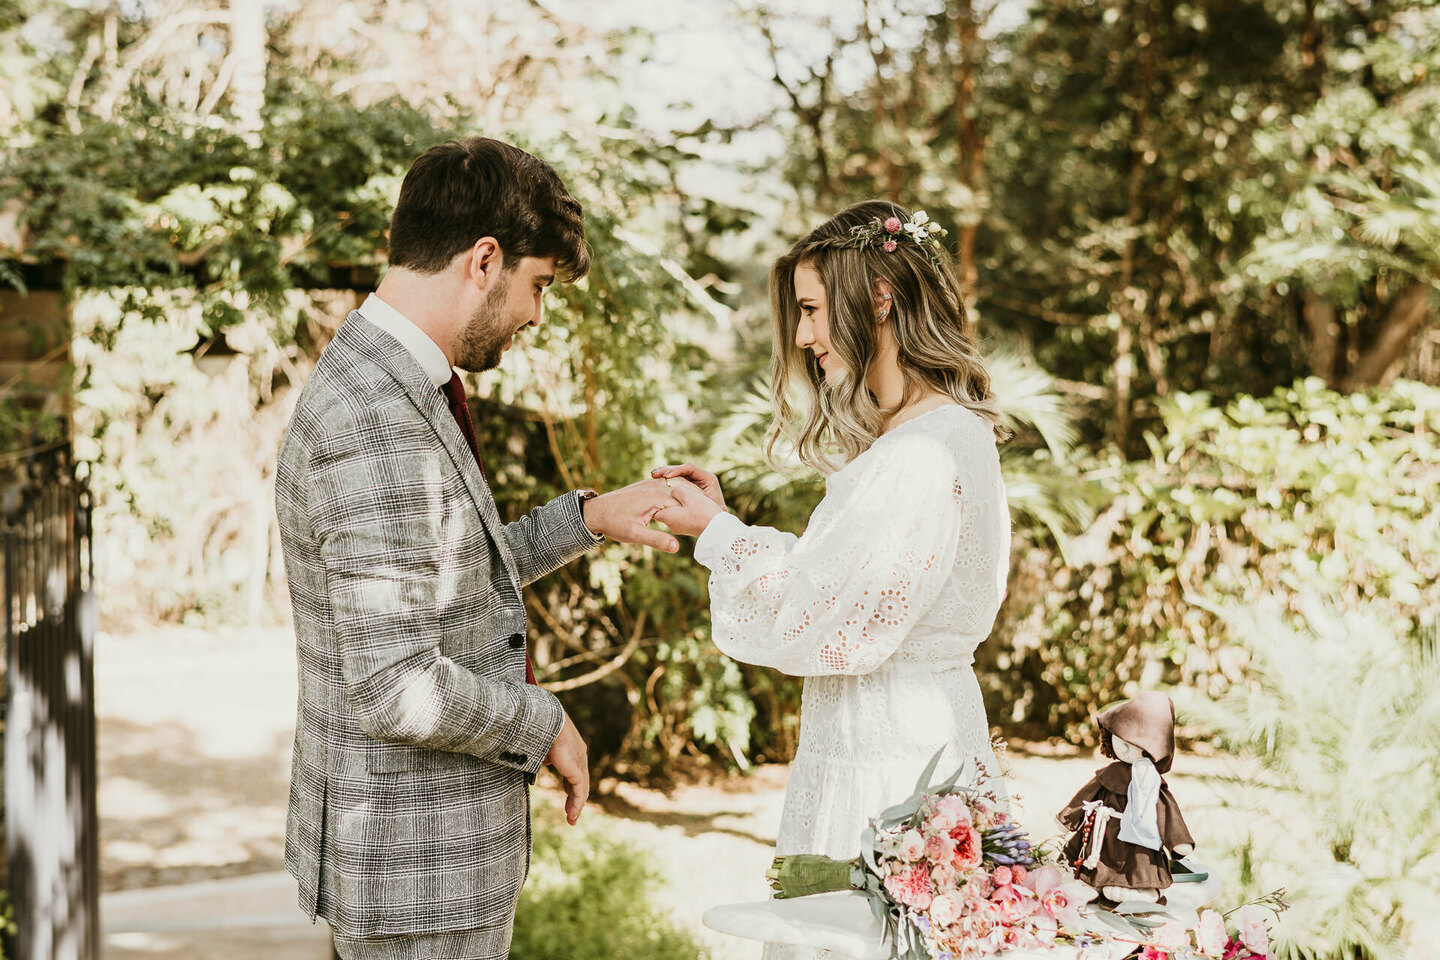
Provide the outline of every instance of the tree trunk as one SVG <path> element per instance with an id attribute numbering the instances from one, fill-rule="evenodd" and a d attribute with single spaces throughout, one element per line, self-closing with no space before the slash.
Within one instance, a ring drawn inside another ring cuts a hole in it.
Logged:
<path id="1" fill-rule="evenodd" d="M 977 107 L 975 96 L 976 70 L 972 54 L 980 41 L 980 25 L 970 0 L 964 0 L 957 10 L 958 52 L 954 66 L 955 106 L 958 145 L 956 178 L 966 186 L 977 203 L 980 194 L 986 144 L 974 114 Z M 975 252 L 979 226 L 977 211 L 967 211 L 968 223 L 961 228 L 958 246 L 958 267 L 966 307 L 973 308 L 978 275 Z"/>
<path id="2" fill-rule="evenodd" d="M 1336 317 L 1336 309 L 1333 303 L 1321 300 L 1315 293 L 1306 292 L 1302 312 L 1309 335 L 1309 349 L 1310 367 L 1313 374 L 1322 378 L 1332 387 L 1336 386 L 1338 374 L 1337 363 L 1340 346 L 1340 327 Z"/>
<path id="3" fill-rule="evenodd" d="M 1394 297 L 1387 307 L 1379 334 L 1341 381 L 1340 388 L 1344 393 L 1388 384 L 1397 375 L 1407 356 L 1410 347 L 1429 313 L 1430 285 L 1417 279 Z"/>
<path id="4" fill-rule="evenodd" d="M 234 66 L 231 82 L 232 106 L 238 130 L 255 146 L 259 146 L 265 100 L 266 66 L 266 32 L 262 0 L 230 0 L 230 12 L 231 62 Z"/>

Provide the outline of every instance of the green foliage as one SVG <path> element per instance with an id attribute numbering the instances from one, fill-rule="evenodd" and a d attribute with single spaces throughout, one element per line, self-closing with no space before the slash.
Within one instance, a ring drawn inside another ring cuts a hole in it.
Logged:
<path id="1" fill-rule="evenodd" d="M 1422 329 L 1434 329 L 1434 192 L 1440 82 L 1440 10 L 1426 0 L 1358 4 L 1337 0 L 1242 0 L 1221 4 L 1142 0 L 1062 0 L 1029 6 L 1027 18 L 1001 27 L 1003 4 L 900 2 L 865 6 L 853 25 L 836 11 L 803 26 L 756 13 L 762 37 L 772 40 L 777 81 L 790 101 L 786 174 L 803 207 L 828 213 L 845 202 L 879 194 L 921 208 L 950 226 L 986 335 L 1024 343 L 1044 369 L 1079 386 L 1075 392 L 1097 406 L 1084 439 L 1112 438 L 1128 456 L 1142 455 L 1139 427 L 1153 426 L 1160 412 L 1152 401 L 1178 391 L 1260 395 L 1311 373 L 1347 390 L 1382 384 L 1402 366 Z M 807 42 L 817 30 L 834 43 Z"/>
<path id="2" fill-rule="evenodd" d="M 510 955 L 517 960 L 549 960 L 558 956 L 597 960 L 702 960 L 707 954 L 701 945 L 661 912 L 651 899 L 661 879 L 642 852 L 588 828 L 567 829 L 545 818 L 537 816 L 531 872 L 517 908 Z"/>
<path id="3" fill-rule="evenodd" d="M 137 91 L 112 119 L 89 118 L 77 128 L 38 120 L 26 147 L 8 152 L 0 169 L 0 201 L 13 197 L 24 201 L 20 222 L 28 231 L 27 256 L 64 263 L 66 289 L 133 289 L 124 312 L 156 320 L 159 308 L 148 294 L 157 290 L 192 289 L 205 319 L 202 335 L 212 335 L 241 322 L 248 312 L 268 315 L 280 341 L 292 336 L 299 319 L 285 293 L 300 286 L 328 285 L 331 264 L 377 265 L 382 262 L 385 230 L 399 179 L 414 156 L 453 130 L 395 98 L 365 107 L 330 97 L 302 79 L 288 79 L 269 88 L 264 129 L 257 144 L 222 124 L 200 122 Z"/>
<path id="4" fill-rule="evenodd" d="M 363 104 L 279 69 L 266 92 L 258 137 L 221 118 L 198 116 L 134 84 L 112 114 L 39 112 L 0 164 L 0 199 L 20 198 L 27 256 L 65 263 L 65 286 L 78 305 L 76 357 L 81 369 L 76 444 L 97 497 L 97 519 L 105 530 L 107 613 L 112 616 L 255 621 L 284 598 L 271 523 L 268 467 L 295 392 L 337 320 L 305 292 L 383 265 L 385 229 L 405 168 L 426 146 L 473 127 L 472 112 L 456 104 L 441 112 L 422 110 L 400 96 Z M 511 460 L 491 474 L 497 501 L 508 518 L 577 485 L 611 489 L 641 478 L 656 464 L 688 454 L 706 354 L 693 345 L 728 315 L 684 272 L 665 215 L 683 204 L 668 187 L 687 154 L 633 131 L 624 116 L 608 118 L 587 136 L 502 134 L 552 162 L 585 206 L 595 268 L 585 281 L 549 293 L 546 322 L 478 390 L 478 427 Z M 575 713 L 593 716 L 610 762 L 623 754 L 642 770 L 662 770 L 696 742 L 743 761 L 753 710 L 735 666 L 706 651 L 703 577 L 684 560 L 615 545 L 526 590 L 542 679 L 577 689 L 566 697 Z M 209 358 L 202 374 L 194 360 L 217 344 L 238 352 L 238 359 Z M 624 704 L 610 702 L 618 683 Z"/>
<path id="5" fill-rule="evenodd" d="M 800 530 L 823 489 L 815 476 L 770 471 L 758 451 L 769 404 L 757 375 L 769 345 L 744 324 L 757 277 L 716 239 L 762 225 L 763 260 L 784 245 L 772 224 L 802 225 L 858 196 L 891 195 L 950 225 L 1015 439 L 1001 450 L 1019 546 L 1009 601 L 980 665 L 995 720 L 1083 736 L 1090 712 L 1134 682 L 1179 678 L 1216 692 L 1245 676 L 1247 656 L 1212 613 L 1189 599 L 1318 592 L 1403 625 L 1435 602 L 1440 538 L 1425 509 L 1436 482 L 1436 392 L 1411 382 L 1348 398 L 1296 377 L 1312 372 L 1343 391 L 1389 382 L 1434 320 L 1440 13 L 1429 2 L 1073 0 L 1031 5 L 1018 25 L 985 24 L 1007 4 L 866 3 L 864 21 L 846 25 L 837 7 L 794 44 L 765 4 L 749 20 L 774 45 L 790 108 L 757 123 L 780 131 L 789 147 L 754 192 L 777 170 L 791 187 L 779 219 L 680 190 L 704 164 L 680 146 L 730 136 L 711 122 L 673 139 L 637 131 L 631 113 L 532 102 L 541 89 L 609 89 L 598 69 L 556 83 L 561 46 L 533 55 L 517 38 L 514 71 L 457 100 L 427 81 L 387 98 L 355 92 L 445 32 L 439 7 L 413 37 L 398 6 L 360 4 L 353 47 L 325 47 L 304 23 L 316 10 L 270 11 L 268 77 L 258 136 L 236 122 L 217 58 L 200 65 L 143 50 L 173 24 L 165 4 L 119 15 L 109 8 L 0 1 L 0 198 L 21 201 L 26 255 L 63 262 L 79 325 L 76 445 L 96 490 L 108 612 L 170 618 L 255 619 L 284 600 L 270 520 L 267 468 L 296 389 L 335 325 L 334 306 L 304 292 L 383 267 L 384 226 L 406 164 L 430 143 L 480 126 L 550 159 L 585 205 L 596 267 L 585 282 L 548 293 L 546 322 L 473 390 L 497 500 L 507 518 L 573 486 L 618 487 L 662 462 L 697 461 L 721 471 L 732 506 L 747 520 Z M 794 745 L 799 683 L 723 659 L 709 642 L 704 571 L 679 558 L 613 544 L 526 590 L 537 665 L 585 725 L 602 768 L 662 778 L 687 759 L 785 759 Z M 59 423 L 0 397 L 0 444 L 53 440 Z M 225 24 L 176 42 L 220 51 Z M 544 36 L 579 40 L 579 32 L 544 12 Z M 718 277 L 733 315 L 692 278 Z M 21 279 L 0 261 L 0 284 Z"/>
<path id="6" fill-rule="evenodd" d="M 1234 687 L 1219 700 L 1186 703 L 1188 715 L 1219 735 L 1221 745 L 1248 761 L 1232 785 L 1230 802 L 1250 819 L 1247 831 L 1232 837 L 1247 897 L 1277 884 L 1287 887 L 1293 905 L 1277 931 L 1275 957 L 1391 960 L 1424 955 L 1440 933 L 1434 905 L 1440 901 L 1440 763 L 1440 639 L 1433 628 L 1419 639 L 1368 604 L 1346 611 L 1310 596 L 1301 604 L 1302 616 L 1286 613 L 1293 600 L 1217 608 L 1225 625 L 1253 654 L 1249 683 Z"/>
<path id="7" fill-rule="evenodd" d="M 1272 591 L 1289 598 L 1315 593 L 1354 608 L 1363 605 L 1392 625 L 1416 621 L 1440 606 L 1440 524 L 1429 502 L 1440 481 L 1440 390 L 1403 380 L 1386 393 L 1339 395 L 1312 378 L 1260 400 L 1243 396 L 1221 408 L 1202 395 L 1178 395 L 1162 406 L 1164 433 L 1148 436 L 1151 458 L 1130 464 L 1092 465 L 1112 499 L 1090 530 L 1070 543 L 1073 564 L 1042 550 L 1023 554 L 998 635 L 981 653 L 993 661 L 983 670 L 998 714 L 1085 736 L 1094 710 L 1122 696 L 1129 683 L 1174 680 L 1218 691 L 1243 676 L 1244 657 L 1223 628 L 1194 598 L 1247 600 Z"/>

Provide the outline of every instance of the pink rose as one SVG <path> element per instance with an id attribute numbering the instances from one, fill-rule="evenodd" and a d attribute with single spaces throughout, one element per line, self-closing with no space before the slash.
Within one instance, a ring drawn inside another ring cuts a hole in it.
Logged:
<path id="1" fill-rule="evenodd" d="M 895 240 L 887 240 L 883 242 L 882 247 L 885 252 L 893 252 L 897 249 L 898 245 Z"/>
<path id="2" fill-rule="evenodd" d="M 954 923 L 961 915 L 961 906 L 959 901 L 950 894 L 941 894 L 933 898 L 929 910 L 929 918 L 933 924 L 944 927 Z"/>
<path id="3" fill-rule="evenodd" d="M 964 918 L 958 923 L 967 940 L 979 942 L 989 937 L 996 929 L 999 919 L 998 915 L 989 909 L 974 912 Z"/>
<path id="4" fill-rule="evenodd" d="M 884 882 L 885 890 L 897 901 L 918 910 L 924 910 L 929 908 L 933 899 L 932 885 L 928 873 L 923 865 L 918 865 L 887 878 Z"/>
<path id="5" fill-rule="evenodd" d="M 964 901 L 966 909 L 966 914 L 973 914 L 982 912 L 989 913 L 992 909 L 992 905 L 988 899 L 989 892 L 980 888 L 977 883 L 968 883 L 959 890 Z"/>
<path id="6" fill-rule="evenodd" d="M 1269 954 L 1268 928 L 1265 922 L 1265 915 L 1259 907 L 1247 904 L 1239 909 L 1235 915 L 1235 923 L 1240 939 L 1251 952 L 1264 956 Z"/>
<path id="7" fill-rule="evenodd" d="M 1216 910 L 1207 909 L 1200 914 L 1199 921 L 1194 929 L 1197 950 L 1207 956 L 1217 958 L 1223 957 L 1228 937 L 1223 917 Z"/>
<path id="8" fill-rule="evenodd" d="M 886 232 L 892 234 L 896 233 L 900 230 L 902 225 L 900 219 L 893 217 L 885 219 L 883 226 Z"/>
<path id="9" fill-rule="evenodd" d="M 950 863 L 942 862 L 931 866 L 931 878 L 937 889 L 944 890 L 954 889 L 956 885 L 957 874 L 954 868 Z"/>
<path id="10" fill-rule="evenodd" d="M 1013 873 L 1010 867 L 1002 865 L 996 868 L 992 875 L 992 879 L 996 887 L 1010 885 L 1014 880 Z"/>
<path id="11" fill-rule="evenodd" d="M 1022 865 L 1016 865 L 1010 868 L 1013 878 L 1012 882 L 1018 884 L 1023 884 L 1027 877 L 1027 869 Z"/>
<path id="12" fill-rule="evenodd" d="M 971 825 L 961 824 L 952 830 L 950 835 L 956 843 L 956 850 L 953 863 L 956 869 L 961 871 L 968 870 L 980 865 L 982 858 L 981 836 Z"/>
<path id="13" fill-rule="evenodd" d="M 925 843 L 925 856 L 933 863 L 949 862 L 953 860 L 955 853 L 955 842 L 947 835 L 930 836 Z"/>
<path id="14" fill-rule="evenodd" d="M 908 862 L 913 862 L 920 859 L 925 853 L 925 843 L 924 839 L 918 830 L 910 829 L 902 836 L 897 851 L 900 858 Z"/>
<path id="15" fill-rule="evenodd" d="M 971 822 L 970 812 L 963 798 L 957 795 L 952 794 L 940 798 L 935 802 L 934 809 L 927 824 L 937 830 L 949 833 L 959 824 Z"/>

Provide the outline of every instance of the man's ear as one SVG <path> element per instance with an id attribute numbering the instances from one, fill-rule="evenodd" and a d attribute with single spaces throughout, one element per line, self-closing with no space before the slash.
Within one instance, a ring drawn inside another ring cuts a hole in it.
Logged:
<path id="1" fill-rule="evenodd" d="M 504 252 L 493 237 L 485 236 L 476 241 L 469 252 L 467 276 L 479 292 L 485 292 L 496 281 L 503 269 L 504 263 Z"/>

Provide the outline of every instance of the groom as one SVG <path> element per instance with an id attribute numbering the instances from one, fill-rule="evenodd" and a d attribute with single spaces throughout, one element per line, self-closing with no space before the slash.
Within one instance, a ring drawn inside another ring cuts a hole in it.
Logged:
<path id="1" fill-rule="evenodd" d="M 300 396 L 279 455 L 276 501 L 296 628 L 300 687 L 285 862 L 298 881 L 301 907 L 328 920 L 344 960 L 483 960 L 508 957 L 514 907 L 530 862 L 529 786 L 542 762 L 551 764 L 565 785 L 567 820 L 576 823 L 590 789 L 586 745 L 555 696 L 533 684 L 521 588 L 609 538 L 675 552 L 678 543 L 648 526 L 657 511 L 674 503 L 664 482 L 650 479 L 602 496 L 584 490 L 564 494 L 511 524 L 502 524 L 486 480 L 487 446 L 474 433 L 458 372 L 493 369 L 516 336 L 540 323 L 542 291 L 556 278 L 573 282 L 589 269 L 580 207 L 548 164 L 508 144 L 478 137 L 437 145 L 416 160 L 405 177 L 389 231 L 389 268 L 376 293 L 349 317 L 322 355 Z"/>

